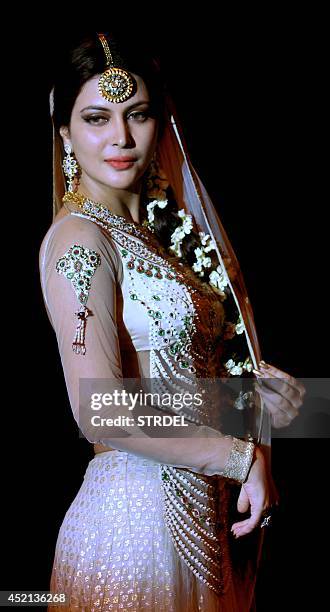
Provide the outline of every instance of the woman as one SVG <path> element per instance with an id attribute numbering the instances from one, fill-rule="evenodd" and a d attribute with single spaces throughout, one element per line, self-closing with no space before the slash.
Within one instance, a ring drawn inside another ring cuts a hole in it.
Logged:
<path id="1" fill-rule="evenodd" d="M 296 380 L 261 361 L 251 310 L 239 266 L 209 196 L 189 160 L 170 96 L 162 84 L 159 66 L 136 45 L 110 35 L 94 34 L 80 42 L 60 66 L 52 95 L 54 134 L 54 218 L 42 244 L 40 254 L 41 282 L 46 309 L 56 334 L 72 411 L 84 435 L 94 444 L 95 457 L 88 465 L 83 484 L 65 516 L 57 542 L 51 584 L 53 593 L 66 593 L 66 610 L 249 611 L 253 604 L 253 591 L 264 526 L 268 523 L 273 494 L 268 459 L 270 413 L 274 426 L 285 426 L 297 413 L 303 391 Z M 184 434 L 172 425 L 163 433 L 140 426 L 123 402 L 116 406 L 101 406 L 97 427 L 88 412 L 88 399 L 103 389 L 100 380 L 122 390 L 131 380 L 173 398 L 176 391 L 207 391 L 201 405 L 144 409 L 149 416 L 174 415 L 184 417 Z M 220 387 L 207 386 L 208 381 L 237 378 L 250 382 L 255 376 L 267 378 L 267 386 L 234 394 L 225 383 Z M 100 418 L 125 417 L 117 431 Z M 236 548 L 242 536 L 246 536 L 246 547 Z M 281 393 L 271 386 L 281 378 Z M 268 414 L 261 398 L 267 399 Z M 244 518 L 235 515 L 235 510 L 245 514 Z M 62 166 L 67 179 L 65 187 Z"/>

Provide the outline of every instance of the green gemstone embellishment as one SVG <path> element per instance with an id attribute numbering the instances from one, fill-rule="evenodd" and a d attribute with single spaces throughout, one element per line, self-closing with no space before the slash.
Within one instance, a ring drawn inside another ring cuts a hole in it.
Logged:
<path id="1" fill-rule="evenodd" d="M 179 348 L 179 344 L 177 343 L 175 344 L 173 344 L 169 349 L 170 354 L 175 355 L 177 352 Z"/>
<path id="2" fill-rule="evenodd" d="M 155 311 L 154 317 L 157 319 L 162 319 L 162 315 L 158 310 L 156 313 Z"/>
<path id="3" fill-rule="evenodd" d="M 185 369 L 189 367 L 189 363 L 186 361 L 181 361 L 180 364 L 181 368 L 185 368 Z"/>
<path id="4" fill-rule="evenodd" d="M 138 298 L 136 294 L 131 294 L 130 297 L 132 300 L 137 300 Z"/>
<path id="5" fill-rule="evenodd" d="M 183 330 L 182 329 L 179 333 L 179 337 L 182 338 L 186 338 L 187 335 L 185 331 Z"/>
<path id="6" fill-rule="evenodd" d="M 160 329 L 158 332 L 159 337 L 160 336 L 164 336 L 165 335 L 165 331 L 164 329 Z"/>
<path id="7" fill-rule="evenodd" d="M 158 301 L 160 301 L 161 297 L 160 299 L 160 296 L 156 295 L 151 296 L 154 297 L 152 298 Z"/>
<path id="8" fill-rule="evenodd" d="M 122 249 L 122 251 L 121 251 L 123 256 L 126 257 L 128 255 L 128 251 L 126 249 Z"/>

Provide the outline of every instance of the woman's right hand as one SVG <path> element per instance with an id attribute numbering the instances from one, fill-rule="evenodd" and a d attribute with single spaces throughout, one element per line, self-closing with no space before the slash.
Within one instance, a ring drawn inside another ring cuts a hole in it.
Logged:
<path id="1" fill-rule="evenodd" d="M 242 521 L 237 522 L 232 525 L 231 530 L 233 534 L 236 538 L 246 535 L 259 525 L 263 512 L 270 508 L 271 503 L 278 503 L 277 494 L 275 492 L 275 499 L 271 499 L 271 494 L 274 493 L 274 484 L 267 471 L 267 465 L 263 454 L 260 448 L 256 447 L 255 452 L 255 457 L 252 464 L 248 478 L 244 484 L 242 484 L 240 493 L 237 504 L 237 508 L 239 512 L 244 513 L 250 509 L 250 517 Z"/>

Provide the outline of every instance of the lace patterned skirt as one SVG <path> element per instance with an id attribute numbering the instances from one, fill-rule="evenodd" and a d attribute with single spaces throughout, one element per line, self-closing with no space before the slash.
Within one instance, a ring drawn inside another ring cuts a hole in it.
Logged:
<path id="1" fill-rule="evenodd" d="M 224 596 L 219 596 L 199 580 L 180 557 L 174 547 L 164 519 L 164 503 L 160 464 L 122 451 L 107 451 L 97 455 L 89 462 L 82 485 L 66 514 L 58 535 L 50 587 L 52 593 L 66 593 L 67 605 L 48 608 L 54 612 L 77 610 L 81 612 L 127 611 L 188 612 L 246 612 L 251 610 L 251 576 L 245 576 L 249 583 L 249 588 L 245 593 L 242 583 L 238 588 L 230 578 Z"/>

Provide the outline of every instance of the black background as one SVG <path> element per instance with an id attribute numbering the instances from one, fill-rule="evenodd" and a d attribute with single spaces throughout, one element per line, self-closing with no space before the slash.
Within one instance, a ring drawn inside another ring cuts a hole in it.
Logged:
<path id="1" fill-rule="evenodd" d="M 236 13 L 230 16 L 190 10 L 184 19 L 176 20 L 174 10 L 167 5 L 157 14 L 137 6 L 119 16 L 126 30 L 138 28 L 160 54 L 178 111 L 193 162 L 214 201 L 240 261 L 254 312 L 264 360 L 298 377 L 325 377 L 329 371 L 327 334 L 328 234 L 325 191 L 325 100 L 324 43 L 321 15 Z M 51 128 L 48 112 L 48 97 L 58 50 L 78 27 L 75 19 L 49 23 L 49 17 L 37 26 L 30 12 L 30 25 L 11 26 L 3 63 L 5 109 L 2 116 L 2 149 L 8 162 L 3 179 L 3 235 L 9 241 L 3 250 L 3 338 L 8 331 L 3 386 L 3 499 L 3 560 L 2 589 L 48 589 L 56 537 L 65 513 L 80 485 L 92 451 L 87 442 L 78 438 L 68 402 L 55 336 L 46 317 L 39 284 L 38 250 L 51 221 Z M 273 472 L 281 497 L 281 507 L 272 529 L 267 533 L 264 561 L 258 580 L 258 612 L 320 600 L 324 584 L 320 560 L 327 530 L 326 482 L 328 459 L 328 439 L 309 439 L 274 439 L 273 444 Z M 109 28 L 103 11 L 103 20 L 94 26 L 97 32 Z M 85 24 L 91 22 L 86 12 Z"/>

